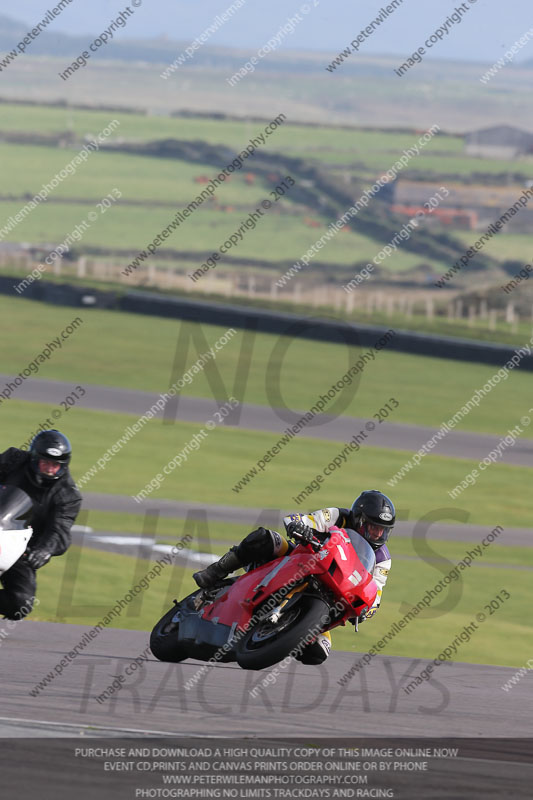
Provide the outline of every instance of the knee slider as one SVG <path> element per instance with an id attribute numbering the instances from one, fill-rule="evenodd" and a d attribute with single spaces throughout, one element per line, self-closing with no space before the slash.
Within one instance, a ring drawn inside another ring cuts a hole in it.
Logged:
<path id="1" fill-rule="evenodd" d="M 329 656 L 331 649 L 331 636 L 328 630 L 326 632 L 319 634 L 316 640 L 307 645 L 302 651 L 301 654 L 295 658 L 305 665 L 318 665 L 324 662 Z"/>
<path id="2" fill-rule="evenodd" d="M 15 620 L 19 620 L 31 613 L 33 606 L 33 596 L 19 593 L 14 593 L 9 599 L 7 613 L 4 614 L 8 619 Z"/>

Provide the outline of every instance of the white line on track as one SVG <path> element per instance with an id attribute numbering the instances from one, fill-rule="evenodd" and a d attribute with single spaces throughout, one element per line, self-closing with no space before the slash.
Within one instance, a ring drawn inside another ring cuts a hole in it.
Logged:
<path id="1" fill-rule="evenodd" d="M 148 540 L 144 538 L 136 536 L 112 535 L 102 535 L 92 534 L 89 538 L 90 541 L 118 546 L 129 547 L 136 547 L 143 546 L 150 547 L 153 552 L 168 554 L 173 552 L 173 546 L 164 544 L 155 544 L 153 540 Z M 218 556 L 212 554 L 199 552 L 188 549 L 183 551 L 182 557 L 189 561 L 205 564 L 210 564 L 217 560 Z"/>
<path id="2" fill-rule="evenodd" d="M 0 722 L 7 722 L 42 726 L 47 727 L 59 727 L 74 728 L 78 730 L 91 731 L 100 731 L 122 733 L 131 733 L 179 737 L 179 734 L 175 732 L 152 730 L 142 729 L 120 728 L 98 725 L 93 725 L 89 723 L 77 723 L 57 722 L 46 720 L 6 717 L 0 717 Z M 197 737 L 193 734 L 187 734 L 187 737 L 194 738 L 203 738 L 205 737 Z M 206 734 L 206 738 L 210 738 Z"/>

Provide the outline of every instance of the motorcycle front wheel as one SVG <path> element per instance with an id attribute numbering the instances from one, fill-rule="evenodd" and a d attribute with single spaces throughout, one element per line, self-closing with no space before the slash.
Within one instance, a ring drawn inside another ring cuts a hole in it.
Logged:
<path id="1" fill-rule="evenodd" d="M 268 617 L 252 626 L 237 643 L 235 649 L 237 662 L 243 669 L 256 670 L 267 668 L 281 661 L 295 650 L 304 646 L 304 641 L 311 632 L 316 636 L 327 624 L 329 607 L 325 601 L 319 598 L 302 595 L 300 601 L 283 611 L 276 622 L 272 622 Z"/>

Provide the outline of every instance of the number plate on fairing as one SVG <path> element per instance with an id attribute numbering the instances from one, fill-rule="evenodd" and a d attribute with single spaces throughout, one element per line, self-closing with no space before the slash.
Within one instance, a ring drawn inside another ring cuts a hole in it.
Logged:
<path id="1" fill-rule="evenodd" d="M 340 555 L 341 559 L 345 561 L 348 560 L 345 552 L 343 547 L 341 545 L 337 545 L 337 549 Z"/>
<path id="2" fill-rule="evenodd" d="M 355 586 L 359 584 L 362 580 L 362 576 L 360 574 L 357 570 L 354 570 L 353 572 L 348 578 Z"/>

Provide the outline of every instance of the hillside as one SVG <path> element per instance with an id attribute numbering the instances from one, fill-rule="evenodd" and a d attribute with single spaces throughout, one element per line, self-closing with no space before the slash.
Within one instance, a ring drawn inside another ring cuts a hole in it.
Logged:
<path id="1" fill-rule="evenodd" d="M 291 118 L 295 121 L 323 122 L 325 115 L 330 124 L 348 124 L 360 127 L 430 128 L 438 119 L 446 130 L 460 133 L 511 119 L 521 119 L 521 127 L 533 129 L 533 109 L 529 101 L 532 70 L 508 66 L 484 88 L 478 80 L 489 65 L 434 60 L 421 63 L 407 81 L 399 81 L 394 72 L 398 57 L 359 55 L 357 61 L 347 62 L 336 75 L 324 69 L 332 54 L 287 49 L 272 53 L 261 62 L 260 68 L 239 83 L 238 92 L 226 82 L 256 51 L 213 46 L 209 42 L 197 51 L 193 60 L 182 65 L 166 79 L 161 78 L 162 72 L 172 64 L 191 42 L 164 39 L 114 42 L 65 83 L 57 77 L 86 46 L 93 36 L 70 36 L 52 31 L 41 33 L 24 56 L 16 59 L 3 70 L 0 97 L 51 101 L 64 100 L 92 105 L 133 106 L 131 87 L 135 87 L 135 105 L 157 113 L 185 110 L 270 118 L 279 112 L 279 96 L 290 102 Z M 0 49 L 9 54 L 27 29 L 6 16 L 0 16 Z"/>

